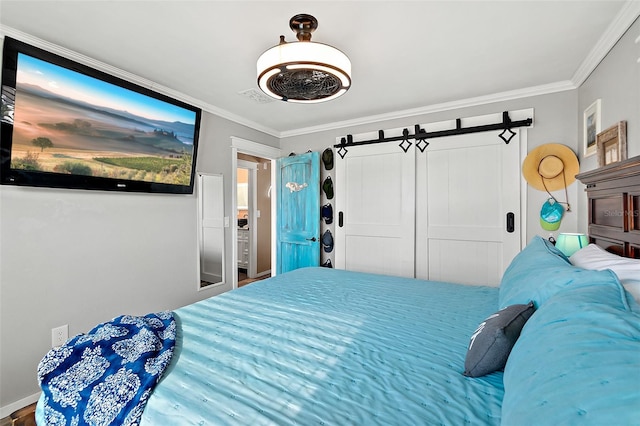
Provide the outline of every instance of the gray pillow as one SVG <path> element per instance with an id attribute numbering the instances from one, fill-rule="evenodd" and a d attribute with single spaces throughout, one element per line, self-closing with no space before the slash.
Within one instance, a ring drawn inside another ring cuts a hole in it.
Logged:
<path id="1" fill-rule="evenodd" d="M 481 323 L 471 337 L 469 347 L 466 355 L 464 375 L 470 377 L 479 377 L 504 369 L 509 354 L 519 336 L 524 325 L 534 312 L 535 308 L 532 301 L 527 304 L 517 304 L 509 306 L 491 315 Z"/>

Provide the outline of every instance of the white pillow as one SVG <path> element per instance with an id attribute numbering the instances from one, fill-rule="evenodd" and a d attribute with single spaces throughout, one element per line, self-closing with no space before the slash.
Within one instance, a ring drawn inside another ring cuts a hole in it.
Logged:
<path id="1" fill-rule="evenodd" d="M 630 293 L 633 297 L 636 302 L 640 305 L 640 280 L 621 280 L 621 282 L 626 291 Z"/>
<path id="2" fill-rule="evenodd" d="M 617 275 L 620 281 L 628 292 L 632 294 L 635 300 L 640 304 L 640 259 L 632 259 L 619 256 L 609 252 L 594 244 L 590 244 L 573 254 L 569 259 L 571 263 L 575 266 L 591 270 L 601 270 L 610 269 Z"/>

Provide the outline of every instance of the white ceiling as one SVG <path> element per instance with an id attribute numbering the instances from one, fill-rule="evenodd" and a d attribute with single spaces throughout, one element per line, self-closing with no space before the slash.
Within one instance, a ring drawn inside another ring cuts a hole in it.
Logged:
<path id="1" fill-rule="evenodd" d="M 0 0 L 0 26 L 3 34 L 74 55 L 74 59 L 89 59 L 137 82 L 152 83 L 157 90 L 170 93 L 219 115 L 277 136 L 288 136 L 347 123 L 362 123 L 376 119 L 512 97 L 570 89 L 578 86 L 639 13 L 637 2 L 613 1 L 288 1 L 151 1 L 133 0 L 99 1 L 64 1 Z M 261 53 L 277 43 L 281 34 L 290 42 L 296 39 L 289 27 L 289 19 L 297 13 L 310 13 L 318 19 L 319 25 L 312 40 L 336 46 L 351 58 L 353 70 L 353 87 L 342 97 L 326 103 L 311 105 L 290 104 L 280 101 L 260 103 L 238 93 L 256 88 L 256 60 Z"/>

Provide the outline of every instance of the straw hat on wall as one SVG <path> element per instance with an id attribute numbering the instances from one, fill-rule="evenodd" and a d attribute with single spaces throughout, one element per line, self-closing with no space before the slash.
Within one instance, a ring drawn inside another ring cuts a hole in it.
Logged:
<path id="1" fill-rule="evenodd" d="M 551 191 L 563 189 L 575 181 L 575 176 L 579 171 L 579 164 L 576 154 L 568 147 L 564 145 L 555 143 L 549 143 L 540 146 L 532 150 L 525 159 L 522 166 L 522 173 L 528 184 L 537 189 L 543 191 Z"/>
<path id="2" fill-rule="evenodd" d="M 567 206 L 566 211 L 572 211 L 568 199 L 567 186 L 575 181 L 575 175 L 580 171 L 577 157 L 571 149 L 564 145 L 553 143 L 548 143 L 540 146 L 532 150 L 525 159 L 522 166 L 522 174 L 529 184 L 538 190 L 545 191 L 549 194 L 549 199 L 544 203 L 540 212 L 540 224 L 543 229 L 550 231 L 556 231 L 560 226 L 565 210 L 562 204 Z M 558 201 L 549 191 L 565 189 L 565 202 Z"/>

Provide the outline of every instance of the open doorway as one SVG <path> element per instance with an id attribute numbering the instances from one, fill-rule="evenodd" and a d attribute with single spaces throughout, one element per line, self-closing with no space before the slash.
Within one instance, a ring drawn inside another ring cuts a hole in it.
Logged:
<path id="1" fill-rule="evenodd" d="M 260 157 L 237 153 L 238 165 L 236 172 L 237 180 L 237 204 L 236 208 L 237 226 L 237 248 L 238 258 L 237 265 L 238 287 L 260 279 L 266 278 L 271 275 L 271 182 L 271 161 Z"/>
<path id="2" fill-rule="evenodd" d="M 275 160 L 281 156 L 279 149 L 238 138 L 232 137 L 232 201 L 236 222 L 232 228 L 233 244 L 232 256 L 233 268 L 233 289 L 238 287 L 239 278 L 255 280 L 270 276 L 276 270 L 271 266 L 275 264 L 275 226 L 276 222 L 275 199 L 276 195 L 274 174 Z M 244 195 L 244 188 L 246 188 L 246 205 Z"/>

